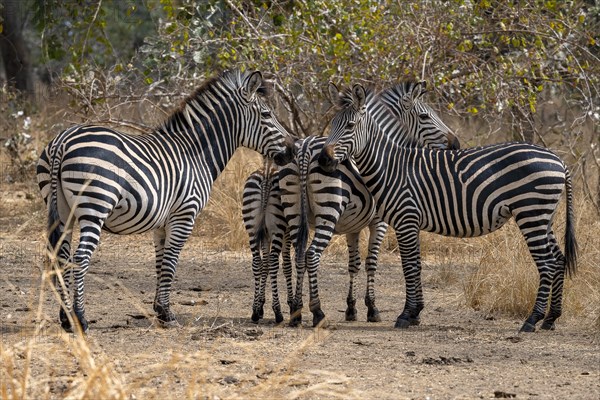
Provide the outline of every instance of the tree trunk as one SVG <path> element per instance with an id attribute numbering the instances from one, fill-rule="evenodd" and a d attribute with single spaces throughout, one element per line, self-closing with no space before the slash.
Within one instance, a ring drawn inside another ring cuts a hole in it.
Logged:
<path id="1" fill-rule="evenodd" d="M 29 50 L 24 40 L 22 33 L 23 24 L 22 17 L 24 2 L 17 0 L 3 0 L 1 13 L 3 29 L 0 35 L 0 54 L 3 60 L 7 80 L 9 85 L 17 89 L 24 95 L 33 95 L 33 86 L 30 59 Z"/>

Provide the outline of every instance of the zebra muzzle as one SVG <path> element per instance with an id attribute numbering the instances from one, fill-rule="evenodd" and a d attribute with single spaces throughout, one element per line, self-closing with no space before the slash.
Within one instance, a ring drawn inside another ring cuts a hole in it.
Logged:
<path id="1" fill-rule="evenodd" d="M 327 172 L 334 172 L 337 168 L 339 162 L 335 159 L 334 154 L 333 146 L 325 146 L 322 150 L 319 156 L 318 161 L 319 165 Z"/>
<path id="2" fill-rule="evenodd" d="M 294 159 L 296 151 L 294 146 L 292 145 L 291 147 L 287 145 L 286 150 L 285 150 L 276 154 L 273 159 L 275 163 L 279 166 L 283 166 L 289 163 Z"/>
<path id="3" fill-rule="evenodd" d="M 448 142 L 448 146 L 447 148 L 451 150 L 456 150 L 460 149 L 460 143 L 459 139 L 452 133 L 450 131 L 447 135 Z"/>

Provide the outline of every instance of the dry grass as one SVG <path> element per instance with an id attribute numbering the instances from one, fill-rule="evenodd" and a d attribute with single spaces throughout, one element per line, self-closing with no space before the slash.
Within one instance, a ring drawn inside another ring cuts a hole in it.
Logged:
<path id="1" fill-rule="evenodd" d="M 215 182 L 208 204 L 201 216 L 203 224 L 208 224 L 212 236 L 219 239 L 220 245 L 224 245 L 229 250 L 237 251 L 248 247 L 248 237 L 243 225 L 241 210 L 243 188 L 247 177 L 262 165 L 262 157 L 256 152 L 242 148 L 236 152 L 226 168 Z"/>

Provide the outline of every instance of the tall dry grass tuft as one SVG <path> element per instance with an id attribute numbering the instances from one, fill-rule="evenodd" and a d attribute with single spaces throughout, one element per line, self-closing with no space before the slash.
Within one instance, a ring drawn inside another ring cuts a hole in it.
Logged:
<path id="1" fill-rule="evenodd" d="M 475 245 L 480 248 L 482 256 L 476 269 L 466 280 L 464 284 L 464 292 L 467 305 L 475 309 L 491 314 L 498 313 L 523 318 L 532 310 L 537 288 L 538 274 L 522 235 L 513 221 L 498 232 L 481 238 L 472 239 L 478 241 Z"/>
<path id="2" fill-rule="evenodd" d="M 225 250 L 240 250 L 248 246 L 248 237 L 243 225 L 241 210 L 243 188 L 247 177 L 262 165 L 262 157 L 254 151 L 242 148 L 237 150 L 225 169 L 215 183 L 208 203 L 203 213 L 211 225 L 212 236 L 219 239 L 219 243 L 225 246 Z"/>
<path id="3" fill-rule="evenodd" d="M 106 356 L 94 354 L 91 349 L 86 337 L 80 333 L 76 334 L 67 334 L 58 328 L 54 319 L 45 314 L 45 301 L 48 289 L 52 292 L 56 301 L 60 302 L 60 296 L 52 284 L 53 271 L 42 271 L 36 299 L 37 303 L 33 308 L 33 325 L 16 327 L 14 332 L 19 340 L 13 343 L 0 343 L 0 358 L 2 362 L 0 369 L 0 396 L 4 399 L 49 398 L 54 396 L 50 391 L 59 387 L 64 397 L 71 398 L 87 398 L 126 399 L 122 384 L 112 369 L 110 360 Z M 39 379 L 40 365 L 44 379 Z"/>

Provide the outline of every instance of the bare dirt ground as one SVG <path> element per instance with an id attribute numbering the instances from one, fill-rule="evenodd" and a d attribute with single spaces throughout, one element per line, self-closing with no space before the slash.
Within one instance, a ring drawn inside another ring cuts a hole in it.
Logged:
<path id="1" fill-rule="evenodd" d="M 207 222 L 200 218 L 196 232 L 182 252 L 171 301 L 182 327 L 166 330 L 152 326 L 152 306 L 155 284 L 151 235 L 122 237 L 105 234 L 86 279 L 86 311 L 92 327 L 83 344 L 72 335 L 61 333 L 57 322 L 58 303 L 41 278 L 45 216 L 37 197 L 30 196 L 30 188 L 13 187 L 2 195 L 0 242 L 0 324 L 1 342 L 0 397 L 18 398 L 24 387 L 28 398 L 95 398 L 111 396 L 134 399 L 159 398 L 291 398 L 458 399 L 485 398 L 600 399 L 600 340 L 596 330 L 567 315 L 559 320 L 556 331 L 518 334 L 522 319 L 484 315 L 467 307 L 463 300 L 464 268 L 457 266 L 457 279 L 441 285 L 439 271 L 433 263 L 425 263 L 423 274 L 426 303 L 421 325 L 404 331 L 392 328 L 404 302 L 404 285 L 398 255 L 383 254 L 377 276 L 377 301 L 383 320 L 379 323 L 366 323 L 366 308 L 359 297 L 359 322 L 344 322 L 347 277 L 344 257 L 326 256 L 320 272 L 320 294 L 329 325 L 328 329 L 312 329 L 312 317 L 305 306 L 303 327 L 275 326 L 271 309 L 265 308 L 265 319 L 257 325 L 250 323 L 253 283 L 248 252 L 226 252 L 203 234 Z M 361 273 L 359 293 L 363 292 L 366 279 Z M 284 290 L 280 292 L 283 305 L 286 300 Z"/>

